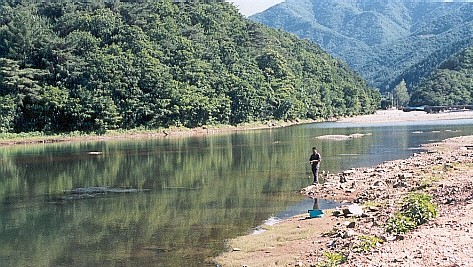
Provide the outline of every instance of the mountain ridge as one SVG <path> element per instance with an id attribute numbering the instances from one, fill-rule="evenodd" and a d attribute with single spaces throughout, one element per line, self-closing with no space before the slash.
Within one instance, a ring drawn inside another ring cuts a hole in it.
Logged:
<path id="1" fill-rule="evenodd" d="M 451 105 L 471 105 L 473 102 L 473 46 L 463 49 L 447 59 L 441 62 L 437 68 L 429 76 L 424 78 L 413 88 L 411 96 L 411 105 L 418 105 L 446 106 Z"/>
<path id="2" fill-rule="evenodd" d="M 407 84 L 412 84 L 408 77 L 403 77 L 404 72 L 426 59 L 429 55 L 437 53 L 453 43 L 465 43 L 459 49 L 464 48 L 473 42 L 473 3 L 456 2 L 450 3 L 442 3 L 430 1 L 414 2 L 405 0 L 385 1 L 371 1 L 367 0 L 349 1 L 342 1 L 328 0 L 322 1 L 288 0 L 249 18 L 272 27 L 283 29 L 293 33 L 302 38 L 314 41 L 331 54 L 344 60 L 373 85 L 384 91 L 394 88 L 398 80 L 406 79 Z M 442 57 L 445 59 L 450 55 L 446 55 Z M 301 12 L 302 8 L 307 11 Z"/>

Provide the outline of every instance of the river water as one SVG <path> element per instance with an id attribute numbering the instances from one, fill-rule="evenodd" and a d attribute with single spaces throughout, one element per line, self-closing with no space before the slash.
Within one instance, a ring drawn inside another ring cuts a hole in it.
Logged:
<path id="1" fill-rule="evenodd" d="M 320 123 L 273 129 L 183 138 L 167 138 L 119 141 L 24 145 L 0 147 L 0 266 L 206 266 L 205 261 L 212 258 L 224 249 L 225 240 L 254 231 L 259 225 L 276 221 L 311 209 L 314 202 L 299 195 L 297 190 L 311 183 L 308 161 L 312 146 L 316 146 L 322 155 L 321 170 L 335 173 L 354 167 L 369 167 L 387 160 L 405 158 L 420 150 L 421 144 L 456 136 L 473 134 L 473 120 L 459 120 L 418 123 L 391 123 L 362 126 L 345 123 Z M 339 141 L 316 139 L 317 135 L 366 133 L 362 138 Z M 82 195 L 73 194 L 74 188 L 107 187 L 116 191 L 107 193 L 90 192 Z M 332 205 L 331 201 L 321 201 L 321 209 Z"/>

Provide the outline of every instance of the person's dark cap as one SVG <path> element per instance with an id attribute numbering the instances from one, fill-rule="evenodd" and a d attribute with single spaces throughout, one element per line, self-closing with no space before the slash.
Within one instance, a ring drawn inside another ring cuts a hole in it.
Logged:
<path id="1" fill-rule="evenodd" d="M 313 150 L 316 150 L 316 147 L 312 147 Z"/>

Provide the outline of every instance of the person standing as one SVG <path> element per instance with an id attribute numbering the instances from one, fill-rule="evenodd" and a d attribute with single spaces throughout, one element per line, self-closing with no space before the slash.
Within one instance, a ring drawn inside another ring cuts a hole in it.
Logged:
<path id="1" fill-rule="evenodd" d="M 312 171 L 314 178 L 314 184 L 318 184 L 318 177 L 319 169 L 321 158 L 320 154 L 317 151 L 316 147 L 313 147 L 312 150 L 313 152 L 310 157 L 309 162 L 311 165 Z"/>

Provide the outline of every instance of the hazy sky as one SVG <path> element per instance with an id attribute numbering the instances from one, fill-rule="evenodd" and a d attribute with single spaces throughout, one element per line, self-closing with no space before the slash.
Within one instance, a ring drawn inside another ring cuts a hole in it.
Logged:
<path id="1" fill-rule="evenodd" d="M 248 16 L 258 12 L 260 12 L 268 8 L 281 2 L 284 2 L 284 0 L 228 0 L 229 2 L 233 2 L 240 10 L 240 11 L 243 15 Z"/>

